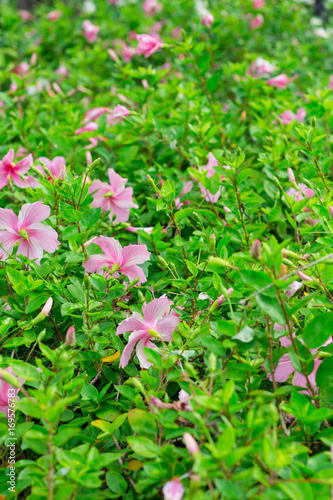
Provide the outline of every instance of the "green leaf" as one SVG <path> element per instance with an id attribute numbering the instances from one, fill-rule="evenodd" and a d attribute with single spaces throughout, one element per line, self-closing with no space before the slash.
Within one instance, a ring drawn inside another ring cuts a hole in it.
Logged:
<path id="1" fill-rule="evenodd" d="M 122 475 L 116 472 L 112 471 L 108 471 L 106 474 L 106 482 L 109 489 L 113 492 L 117 494 L 122 495 L 127 492 L 126 491 L 128 486 L 126 481 L 122 476 Z"/>
<path id="2" fill-rule="evenodd" d="M 246 325 L 241 331 L 232 337 L 233 340 L 238 340 L 245 343 L 251 342 L 253 340 L 255 332 L 253 329 Z"/>
<path id="3" fill-rule="evenodd" d="M 333 385 L 333 356 L 324 359 L 318 368 L 316 374 L 316 383 L 320 388 L 324 389 L 328 389 L 332 387 Z"/>
<path id="4" fill-rule="evenodd" d="M 306 345 L 311 349 L 320 347 L 325 343 L 332 334 L 333 330 L 333 312 L 326 313 L 320 314 L 307 324 L 304 330 L 303 339 Z"/>
<path id="5" fill-rule="evenodd" d="M 154 418 L 151 414 L 139 409 L 132 409 L 134 410 L 129 410 L 128 415 L 128 421 L 133 431 L 139 433 L 154 435 L 157 433 L 157 424 Z"/>
<path id="6" fill-rule="evenodd" d="M 148 439 L 144 437 L 132 436 L 127 437 L 127 441 L 131 449 L 136 453 L 146 458 L 153 458 L 159 455 L 161 449 L 157 445 Z"/>
<path id="7" fill-rule="evenodd" d="M 268 297 L 262 294 L 258 294 L 256 297 L 259 307 L 267 314 L 268 314 L 272 321 L 277 322 L 282 325 L 286 325 L 286 319 L 285 319 L 283 311 L 276 298 L 272 297 Z M 286 307 L 287 310 L 287 306 Z"/>

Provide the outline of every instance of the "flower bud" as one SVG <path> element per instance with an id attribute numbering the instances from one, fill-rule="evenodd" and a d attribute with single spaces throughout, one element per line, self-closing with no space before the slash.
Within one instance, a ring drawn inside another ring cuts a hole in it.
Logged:
<path id="1" fill-rule="evenodd" d="M 162 266 L 164 268 L 168 268 L 168 265 L 164 258 L 160 256 L 158 256 L 158 260 Z"/>
<path id="2" fill-rule="evenodd" d="M 67 331 L 66 333 L 65 340 L 65 345 L 67 346 L 71 346 L 75 344 L 75 330 L 74 326 L 70 326 Z"/>
<path id="3" fill-rule="evenodd" d="M 161 193 L 159 189 L 152 178 L 151 178 L 149 174 L 146 175 L 146 176 L 148 183 L 153 190 L 158 194 L 161 196 Z"/>
<path id="4" fill-rule="evenodd" d="M 312 117 L 311 122 L 310 122 L 312 127 L 315 128 L 316 126 L 316 118 L 314 117 Z"/>
<path id="5" fill-rule="evenodd" d="M 333 207 L 331 206 L 329 206 L 329 214 L 332 219 L 333 217 Z"/>
<path id="6" fill-rule="evenodd" d="M 49 314 L 52 308 L 53 303 L 53 299 L 50 297 L 47 301 L 42 309 L 42 310 L 32 322 L 31 324 L 34 325 L 44 320 Z"/>
<path id="7" fill-rule="evenodd" d="M 257 259 L 259 259 L 261 255 L 261 243 L 259 239 L 255 239 L 253 243 L 251 249 L 251 254 L 252 258 Z"/>
<path id="8" fill-rule="evenodd" d="M 209 251 L 210 253 L 214 252 L 216 245 L 216 239 L 214 233 L 212 233 L 211 237 L 210 235 L 209 244 Z"/>
<path id="9" fill-rule="evenodd" d="M 89 289 L 90 285 L 90 278 L 88 274 L 86 273 L 84 276 L 84 285 L 86 289 Z"/>
<path id="10" fill-rule="evenodd" d="M 53 302 L 53 300 L 50 296 L 42 309 L 42 311 L 45 315 L 49 315 L 50 312 L 52 308 Z"/>
<path id="11" fill-rule="evenodd" d="M 214 353 L 212 352 L 211 352 L 208 359 L 208 367 L 210 372 L 214 372 L 216 371 L 217 363 L 216 357 Z"/>
<path id="12" fill-rule="evenodd" d="M 298 271 L 297 273 L 298 277 L 304 281 L 313 281 L 315 280 L 311 277 L 310 277 L 301 271 Z"/>
<path id="13" fill-rule="evenodd" d="M 287 169 L 289 181 L 296 184 L 296 180 L 293 172 L 291 168 L 289 168 Z"/>
<path id="14" fill-rule="evenodd" d="M 200 450 L 197 442 L 193 436 L 187 432 L 186 431 L 183 435 L 183 437 L 184 443 L 188 451 L 191 455 L 193 455 L 197 453 L 200 453 Z"/>
<path id="15" fill-rule="evenodd" d="M 231 211 L 228 207 L 224 206 L 223 205 L 223 209 L 226 214 L 230 213 Z"/>

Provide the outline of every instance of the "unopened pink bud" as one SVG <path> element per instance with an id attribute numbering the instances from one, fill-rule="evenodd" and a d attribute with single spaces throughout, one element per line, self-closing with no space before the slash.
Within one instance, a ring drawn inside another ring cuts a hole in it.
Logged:
<path id="1" fill-rule="evenodd" d="M 217 306 L 219 306 L 224 303 L 227 299 L 225 296 L 226 295 L 222 295 L 218 297 L 217 302 Z M 227 290 L 227 296 L 229 296 L 233 293 L 234 289 L 232 287 Z"/>
<path id="2" fill-rule="evenodd" d="M 53 300 L 50 296 L 45 304 L 42 310 L 42 314 L 43 313 L 48 316 L 52 308 L 53 304 Z"/>
<path id="3" fill-rule="evenodd" d="M 184 443 L 188 451 L 191 455 L 194 455 L 196 453 L 200 453 L 200 450 L 197 442 L 193 436 L 187 432 L 186 431 L 183 435 L 183 437 Z"/>
<path id="4" fill-rule="evenodd" d="M 89 152 L 91 151 L 86 151 L 86 161 L 88 166 L 93 162 L 91 153 Z"/>
<path id="5" fill-rule="evenodd" d="M 30 66 L 32 66 L 36 64 L 37 60 L 37 53 L 34 52 L 31 57 L 30 62 Z"/>
<path id="6" fill-rule="evenodd" d="M 296 185 L 296 180 L 293 172 L 291 168 L 288 168 L 287 173 L 288 171 L 288 176 L 289 180 L 291 183 L 295 183 Z"/>
<path id="7" fill-rule="evenodd" d="M 331 206 L 329 206 L 329 214 L 332 219 L 333 217 L 333 207 Z"/>
<path id="8" fill-rule="evenodd" d="M 298 277 L 304 281 L 313 281 L 315 280 L 311 277 L 310 277 L 301 271 L 298 271 L 297 273 Z"/>
<path id="9" fill-rule="evenodd" d="M 255 239 L 253 243 L 251 249 L 251 256 L 255 259 L 259 259 L 261 254 L 261 243 L 259 239 Z"/>
<path id="10" fill-rule="evenodd" d="M 74 344 L 75 342 L 75 330 L 74 326 L 70 326 L 67 331 L 66 334 L 65 341 L 65 345 L 70 346 Z"/>
<path id="11" fill-rule="evenodd" d="M 223 205 L 223 210 L 224 210 L 226 214 L 231 212 L 231 211 L 228 207 L 224 206 Z"/>

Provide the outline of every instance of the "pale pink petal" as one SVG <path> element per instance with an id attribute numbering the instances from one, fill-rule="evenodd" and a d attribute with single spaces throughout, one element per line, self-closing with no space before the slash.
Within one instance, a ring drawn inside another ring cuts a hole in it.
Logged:
<path id="1" fill-rule="evenodd" d="M 294 368 L 290 360 L 289 354 L 284 354 L 280 359 L 278 363 L 278 365 L 275 371 L 275 381 L 278 382 L 284 382 L 289 378 L 290 374 L 294 372 Z M 266 376 L 272 381 L 272 374 L 270 373 Z"/>
<path id="2" fill-rule="evenodd" d="M 135 264 L 142 264 L 147 261 L 150 257 L 150 252 L 148 252 L 146 245 L 128 245 L 122 249 L 123 260 L 122 261 L 122 269 L 126 268 Z"/>
<path id="3" fill-rule="evenodd" d="M 290 347 L 292 343 L 290 339 L 287 335 L 284 336 L 279 339 L 279 340 L 282 346 L 286 348 L 289 348 Z"/>
<path id="4" fill-rule="evenodd" d="M 18 231 L 18 218 L 12 209 L 6 209 L 0 208 L 0 230 L 7 230 Z"/>
<path id="5" fill-rule="evenodd" d="M 88 259 L 88 260 L 83 263 L 83 266 L 86 272 L 92 273 L 103 274 L 103 269 L 105 266 L 110 267 L 112 266 L 113 262 L 111 263 L 109 257 L 104 254 L 94 254 L 96 255 L 91 255 Z"/>
<path id="6" fill-rule="evenodd" d="M 113 221 L 117 223 L 122 222 L 127 222 L 129 218 L 129 212 L 130 212 L 129 208 L 123 208 L 119 207 L 113 202 L 111 197 L 109 202 L 110 204 L 110 212 L 109 217 L 112 222 L 114 216 L 116 216 L 115 221 Z"/>
<path id="7" fill-rule="evenodd" d="M 50 216 L 50 207 L 46 205 L 39 201 L 32 204 L 28 203 L 23 205 L 19 213 L 18 218 L 18 224 L 19 230 L 27 227 L 34 223 L 42 221 L 46 219 Z"/>
<path id="8" fill-rule="evenodd" d="M 164 297 L 158 299 L 154 299 L 145 306 L 143 308 L 143 314 L 146 321 L 151 325 L 153 329 L 158 321 L 165 315 L 169 313 L 171 305 L 172 305 L 172 301 Z"/>
<path id="9" fill-rule="evenodd" d="M 131 317 L 127 318 L 121 322 L 118 326 L 116 331 L 116 335 L 124 334 L 125 333 L 135 331 L 146 331 L 149 329 L 149 325 L 147 325 L 144 319 L 140 314 L 135 312 Z"/>
<path id="10" fill-rule="evenodd" d="M 121 264 L 122 260 L 122 248 L 119 242 L 113 238 L 111 237 L 107 237 L 101 236 L 94 240 L 94 243 L 100 247 L 106 255 L 107 254 L 110 259 L 108 260 Z"/>
<path id="11" fill-rule="evenodd" d="M 112 199 L 112 200 L 115 204 L 121 208 L 138 208 L 138 205 L 135 204 L 132 199 L 133 195 L 133 188 L 129 187 L 126 187 L 122 192 L 115 194 L 115 195 Z"/>
<path id="12" fill-rule="evenodd" d="M 137 332 L 134 332 L 130 335 L 128 343 L 125 347 L 122 353 L 119 366 L 122 368 L 126 367 L 130 359 L 133 350 L 135 345 L 138 341 L 148 335 L 147 334 L 146 332 L 139 331 L 135 331 Z"/>
<path id="13" fill-rule="evenodd" d="M 140 267 L 136 265 L 131 265 L 133 266 L 127 267 L 124 270 L 121 266 L 120 271 L 121 273 L 128 277 L 129 281 L 132 282 L 137 278 L 139 278 L 139 284 L 146 282 L 147 280 L 143 271 Z"/>
<path id="14" fill-rule="evenodd" d="M 11 167 L 14 160 L 14 149 L 10 149 L 6 155 L 2 158 L 2 165 Z"/>
<path id="15" fill-rule="evenodd" d="M 29 185 L 27 181 L 22 179 L 13 169 L 12 172 L 11 171 L 10 176 L 12 180 L 14 185 L 21 188 L 25 188 L 29 187 Z"/>
<path id="16" fill-rule="evenodd" d="M 1 231 L 0 234 L 0 242 L 3 248 L 7 253 L 4 257 L 5 260 L 8 256 L 7 254 L 11 254 L 14 246 L 16 243 L 22 239 L 22 237 L 18 234 L 7 231 Z M 1 254 L 1 249 L 0 252 Z"/>
<path id="17" fill-rule="evenodd" d="M 155 349 L 156 348 L 155 344 L 150 341 L 150 336 L 146 336 L 140 340 L 137 345 L 136 349 L 136 353 L 140 363 L 140 367 L 144 369 L 148 369 L 151 365 L 152 367 L 154 365 L 148 361 L 144 352 L 143 348 L 146 347 L 151 349 Z"/>
<path id="18" fill-rule="evenodd" d="M 114 169 L 109 168 L 108 171 L 108 175 L 110 183 L 114 192 L 119 192 L 123 190 L 128 179 L 122 177 L 114 171 Z"/>
<path id="19" fill-rule="evenodd" d="M 38 263 L 43 256 L 43 250 L 36 240 L 32 242 L 29 238 L 29 240 L 22 240 L 19 246 L 17 251 L 17 255 L 22 255 L 28 257 L 29 261 L 30 260 L 38 259 L 37 260 Z"/>
<path id="20" fill-rule="evenodd" d="M 31 154 L 28 155 L 28 156 L 22 159 L 16 164 L 14 168 L 16 172 L 20 172 L 22 174 L 26 173 L 31 167 L 33 164 L 33 159 Z"/>
<path id="21" fill-rule="evenodd" d="M 288 290 L 285 292 L 287 297 L 289 298 L 293 296 L 301 287 L 302 289 L 303 283 L 297 281 L 293 281 L 289 286 L 289 290 Z"/>
<path id="22" fill-rule="evenodd" d="M 178 317 L 174 315 L 168 315 L 157 321 L 155 328 L 157 332 L 161 335 L 161 338 L 165 341 L 171 342 L 172 340 L 173 333 L 177 327 L 179 323 L 179 317 Z"/>
<path id="23" fill-rule="evenodd" d="M 56 231 L 50 226 L 39 223 L 34 224 L 29 226 L 28 231 L 29 236 L 29 240 L 42 247 L 44 251 L 51 253 L 55 252 L 60 244 L 58 240 L 58 235 Z"/>

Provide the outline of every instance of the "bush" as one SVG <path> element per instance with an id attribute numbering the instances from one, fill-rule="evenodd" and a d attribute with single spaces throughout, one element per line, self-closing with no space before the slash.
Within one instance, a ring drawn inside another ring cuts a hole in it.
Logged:
<path id="1" fill-rule="evenodd" d="M 51 8 L 40 2 L 32 12 L 17 10 L 7 1 L 1 11 L 2 41 L 0 84 L 0 200 L 0 342 L 0 423 L 1 447 L 0 498 L 37 500 L 131 499 L 193 499 L 328 500 L 331 496 L 333 430 L 333 290 L 332 109 L 331 44 L 332 28 L 311 20 L 312 7 L 300 2 L 250 0 L 205 4 L 199 0 L 123 2 L 101 0 L 69 1 Z"/>

